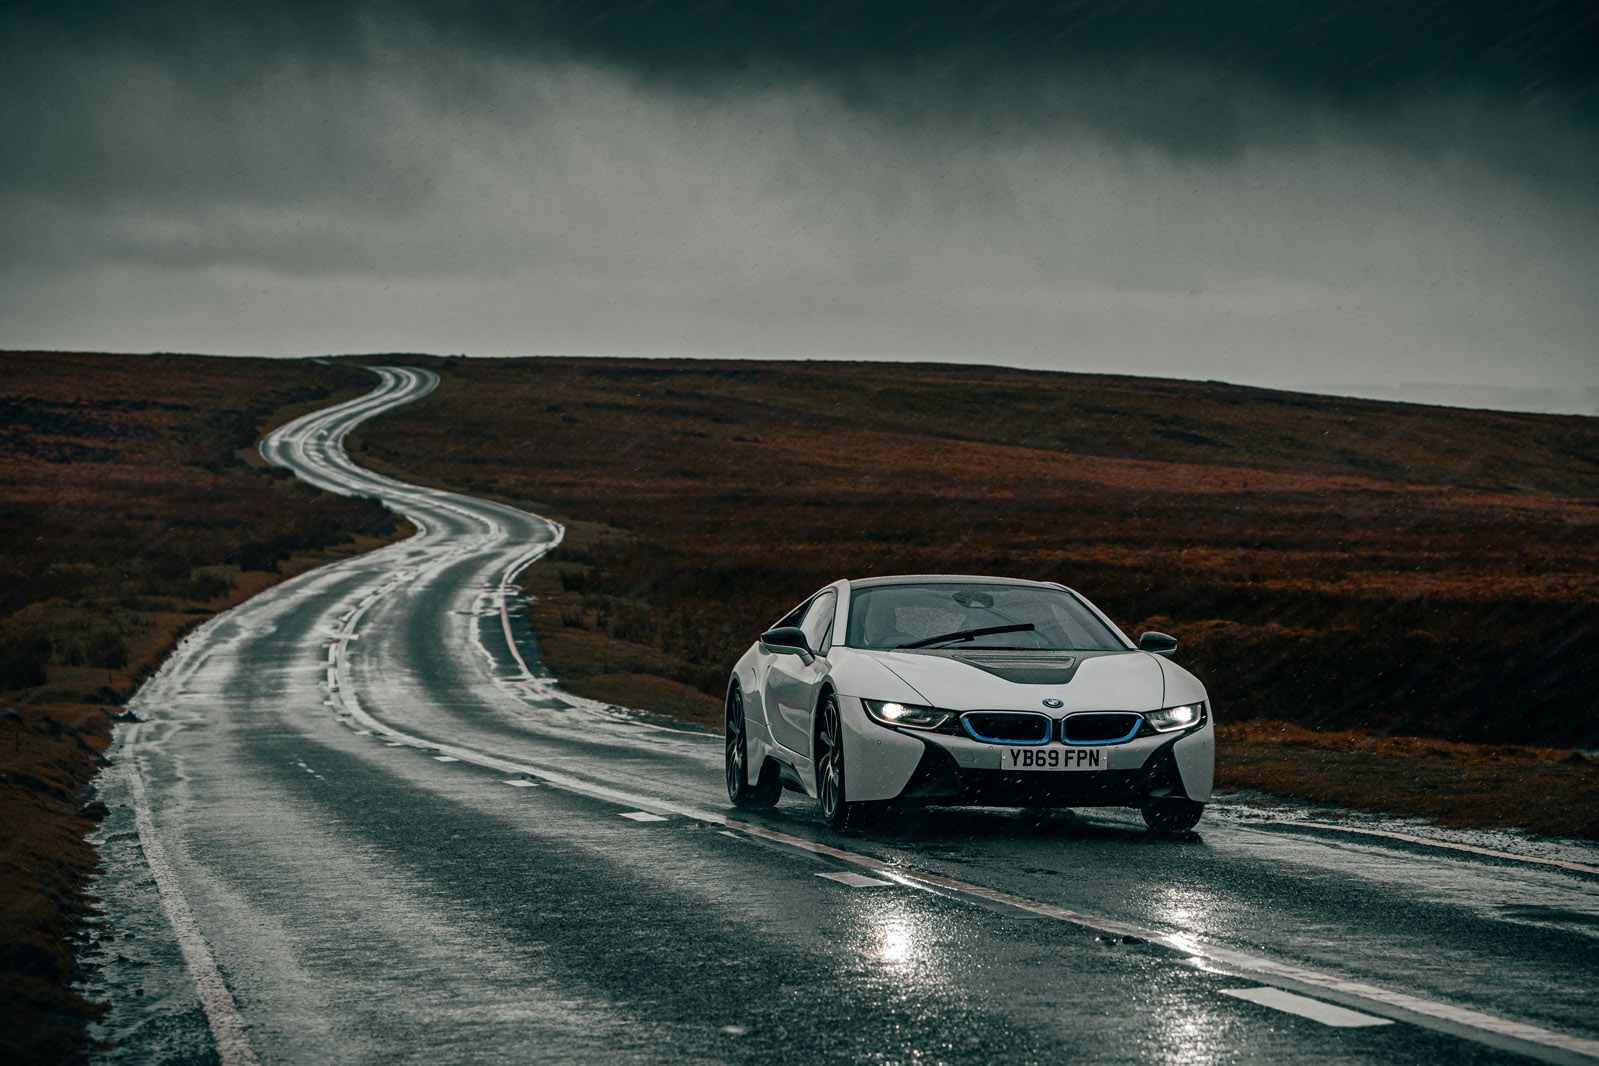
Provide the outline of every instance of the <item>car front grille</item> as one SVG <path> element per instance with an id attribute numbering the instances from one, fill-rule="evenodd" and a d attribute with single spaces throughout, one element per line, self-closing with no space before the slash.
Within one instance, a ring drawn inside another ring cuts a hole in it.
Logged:
<path id="1" fill-rule="evenodd" d="M 981 741 L 1021 744 L 1039 744 L 1048 741 L 1050 732 L 1050 719 L 1042 714 L 1031 712 L 1016 712 L 995 711 L 991 712 L 968 712 L 961 717 L 969 735 Z"/>
<path id="2" fill-rule="evenodd" d="M 1065 742 L 1079 744 L 1102 743 L 1114 743 L 1124 741 L 1136 734 L 1142 723 L 1142 718 L 1139 714 L 1124 712 L 1087 712 L 1068 715 L 1062 720 L 1062 736 Z"/>

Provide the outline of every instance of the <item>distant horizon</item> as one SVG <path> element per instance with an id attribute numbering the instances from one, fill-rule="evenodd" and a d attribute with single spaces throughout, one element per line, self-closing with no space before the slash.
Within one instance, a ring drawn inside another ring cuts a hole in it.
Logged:
<path id="1" fill-rule="evenodd" d="M 1125 370 L 1028 366 L 965 359 L 857 358 L 817 356 L 805 357 L 650 355 L 637 354 L 593 355 L 580 353 L 484 354 L 408 350 L 268 355 L 244 352 L 148 351 L 104 351 L 84 349 L 30 349 L 0 348 L 0 354 L 77 355 L 294 360 L 396 358 L 410 357 L 475 360 L 597 359 L 771 363 L 867 363 L 909 366 L 918 365 L 1005 369 L 1018 371 L 1180 381 L 1359 400 L 1512 413 L 1599 417 L 1599 385 L 1569 388 L 1504 386 L 1464 382 L 1405 382 L 1394 386 L 1366 382 L 1277 384 L 1171 374 L 1136 373 Z"/>

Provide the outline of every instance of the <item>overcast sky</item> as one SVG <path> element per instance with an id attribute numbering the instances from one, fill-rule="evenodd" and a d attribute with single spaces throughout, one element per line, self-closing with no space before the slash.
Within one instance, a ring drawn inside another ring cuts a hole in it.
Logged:
<path id="1" fill-rule="evenodd" d="M 833 2 L 275 4 L 4 3 L 0 10 L 0 347 L 288 355 L 382 351 L 927 359 L 1208 378 L 1281 386 L 1429 382 L 1567 390 L 1599 388 L 1599 6 L 1470 0 L 1418 3 L 1142 0 L 1109 3 Z"/>

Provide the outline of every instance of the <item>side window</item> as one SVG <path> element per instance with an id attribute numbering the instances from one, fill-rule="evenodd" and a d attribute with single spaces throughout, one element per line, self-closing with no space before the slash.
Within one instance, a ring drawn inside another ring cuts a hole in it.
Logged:
<path id="1" fill-rule="evenodd" d="M 819 654 L 824 654 L 829 650 L 837 604 L 837 594 L 830 589 L 816 596 L 812 601 L 799 627 L 804 631 L 811 648 Z"/>

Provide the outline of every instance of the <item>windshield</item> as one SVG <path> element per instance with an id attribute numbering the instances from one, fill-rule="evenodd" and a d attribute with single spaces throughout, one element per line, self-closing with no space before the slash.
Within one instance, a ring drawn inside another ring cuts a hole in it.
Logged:
<path id="1" fill-rule="evenodd" d="M 957 583 L 919 583 L 863 587 L 852 591 L 846 643 L 855 648 L 890 649 L 909 646 L 1000 649 L 1098 651 L 1126 650 L 1126 644 L 1072 594 L 1058 589 L 1028 585 Z"/>

